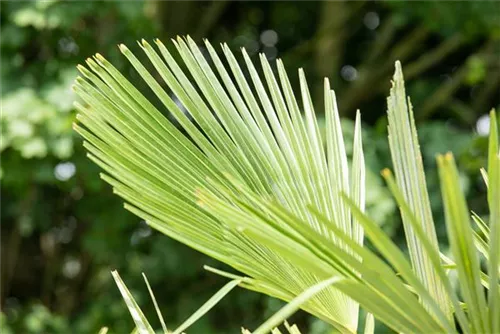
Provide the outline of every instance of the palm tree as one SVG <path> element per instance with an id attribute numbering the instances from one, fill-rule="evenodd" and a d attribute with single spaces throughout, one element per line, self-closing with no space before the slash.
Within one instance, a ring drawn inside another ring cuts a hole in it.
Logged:
<path id="1" fill-rule="evenodd" d="M 125 207 L 159 231 L 234 268 L 239 274 L 206 268 L 232 280 L 174 333 L 180 333 L 234 287 L 239 286 L 291 302 L 253 333 L 271 331 L 299 307 L 332 325 L 340 333 L 358 332 L 360 306 L 367 311 L 367 332 L 373 332 L 373 317 L 401 333 L 500 333 L 499 253 L 500 249 L 500 160 L 495 112 L 491 113 L 488 166 L 483 175 L 488 188 L 489 225 L 476 215 L 470 216 L 460 184 L 455 161 L 450 153 L 437 157 L 447 229 L 453 260 L 440 253 L 430 206 L 411 104 L 406 96 L 401 65 L 397 62 L 391 92 L 388 98 L 389 140 L 395 176 L 387 169 L 381 172 L 400 208 L 409 252 L 409 259 L 365 212 L 365 172 L 359 111 L 356 118 L 352 162 L 347 159 L 335 94 L 326 78 L 324 84 L 326 132 L 325 140 L 321 137 L 304 72 L 299 70 L 301 105 L 293 91 L 282 62 L 278 60 L 274 71 L 264 56 L 260 56 L 263 78 L 243 49 L 244 70 L 228 47 L 222 44 L 223 60 L 207 40 L 202 50 L 190 37 L 174 39 L 173 44 L 182 60 L 180 65 L 162 42 L 155 40 L 159 53 L 144 39 L 140 45 L 157 73 L 152 74 L 125 45 L 119 48 L 159 100 L 152 103 L 100 54 L 87 60 L 87 67 L 77 66 L 83 76 L 76 79 L 75 89 L 83 103 L 75 103 L 79 112 L 75 128 L 84 138 L 89 157 L 105 171 L 101 176 L 126 203 Z M 113 273 L 131 311 L 139 332 L 152 333 L 152 329 L 118 275 Z M 448 275 L 454 270 L 458 277 L 456 287 Z M 365 236 L 371 241 L 374 250 L 364 247 Z M 473 231 L 472 220 L 479 226 L 479 232 Z M 483 261 L 488 273 L 480 269 Z M 298 328 L 288 326 L 291 333 Z"/>

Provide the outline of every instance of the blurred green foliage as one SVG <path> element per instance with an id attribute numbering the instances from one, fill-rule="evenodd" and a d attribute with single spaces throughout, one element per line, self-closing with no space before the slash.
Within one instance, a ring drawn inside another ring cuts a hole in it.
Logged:
<path id="1" fill-rule="evenodd" d="M 265 2 L 79 1 L 1 1 L 1 144 L 1 254 L 2 258 L 0 332 L 8 333 L 93 333 L 105 324 L 114 333 L 126 333 L 132 329 L 132 322 L 110 275 L 111 269 L 117 269 L 140 303 L 152 312 L 150 299 L 142 282 L 141 272 L 146 272 L 167 320 L 178 325 L 224 283 L 223 279 L 202 271 L 202 264 L 221 265 L 149 229 L 146 224 L 124 210 L 121 202 L 99 178 L 97 167 L 86 158 L 79 139 L 70 128 L 75 116 L 71 84 L 76 75 L 75 66 L 97 51 L 102 53 L 141 87 L 138 77 L 116 49 L 118 42 L 133 46 L 136 40 L 158 38 L 166 40 L 178 34 L 189 34 L 198 39 L 209 37 L 212 42 L 227 41 L 232 48 L 246 47 L 251 56 L 263 51 L 270 60 L 282 56 L 293 80 L 297 76 L 292 70 L 304 66 L 310 83 L 319 83 L 312 97 L 321 105 L 322 76 L 330 76 L 338 95 L 341 112 L 346 117 L 344 129 L 348 138 L 352 138 L 352 119 L 356 108 L 360 108 L 365 122 L 364 137 L 367 164 L 368 210 L 393 237 L 402 243 L 402 229 L 395 207 L 378 174 L 378 170 L 391 165 L 386 139 L 385 101 L 394 60 L 402 59 L 419 126 L 421 145 L 434 212 L 441 212 L 441 204 L 434 159 L 435 153 L 451 150 L 458 156 L 466 189 L 473 209 L 480 214 L 485 211 L 480 194 L 484 189 L 478 172 L 485 148 L 485 138 L 475 134 L 476 121 L 491 108 L 499 105 L 500 69 L 500 13 L 497 2 Z M 192 333 L 230 333 L 238 331 L 241 325 L 251 328 L 278 309 L 282 303 L 247 291 L 237 290 L 221 302 L 212 312 L 193 327 Z M 322 324 L 299 313 L 294 320 L 303 328 L 317 334 L 329 332 Z"/>
<path id="2" fill-rule="evenodd" d="M 431 1 L 419 3 L 417 6 L 404 2 L 392 2 L 388 4 L 398 12 L 398 17 L 400 21 L 405 23 L 414 18 L 421 20 L 426 27 L 443 36 L 448 37 L 457 33 L 463 33 L 468 39 L 481 38 L 487 33 L 498 37 L 500 34 L 500 28 L 498 23 L 499 13 L 499 5 L 494 2 L 488 2 L 484 3 L 478 2 L 472 2 L 465 4 L 460 4 L 450 5 L 445 2 Z"/>

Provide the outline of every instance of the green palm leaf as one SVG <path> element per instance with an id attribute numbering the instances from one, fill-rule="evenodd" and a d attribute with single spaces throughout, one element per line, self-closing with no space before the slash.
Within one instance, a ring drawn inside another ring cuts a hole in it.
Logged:
<path id="1" fill-rule="evenodd" d="M 427 235 L 434 251 L 439 251 L 437 239 L 426 185 L 422 159 L 419 147 L 416 129 L 414 123 L 412 106 L 406 96 L 402 71 L 400 62 L 396 62 L 396 70 L 390 96 L 387 100 L 388 108 L 388 122 L 389 142 L 398 186 L 402 191 L 403 195 L 411 210 Z M 414 232 L 407 215 L 402 212 L 405 234 L 412 264 L 419 278 L 434 298 L 438 300 L 445 313 L 451 315 L 448 302 L 442 285 L 419 239 Z"/>
<path id="2" fill-rule="evenodd" d="M 282 62 L 277 60 L 276 75 L 265 57 L 260 57 L 262 78 L 243 49 L 243 69 L 227 46 L 222 44 L 223 59 L 206 40 L 206 56 L 191 39 L 179 38 L 172 43 L 182 60 L 180 65 L 164 44 L 156 40 L 157 50 L 144 40 L 139 44 L 156 72 L 150 72 L 126 46 L 120 44 L 120 49 L 157 98 L 158 109 L 101 55 L 87 60 L 87 67 L 78 66 L 82 76 L 76 80 L 75 90 L 83 101 L 76 104 L 79 111 L 76 129 L 84 138 L 89 157 L 106 171 L 102 176 L 125 201 L 125 207 L 159 231 L 231 266 L 247 277 L 208 269 L 233 280 L 180 327 L 181 331 L 202 315 L 230 290 L 237 285 L 292 302 L 257 330 L 279 332 L 275 327 L 299 307 L 334 326 L 339 332 L 352 333 L 358 330 L 359 304 L 370 314 L 366 320 L 365 332 L 374 332 L 374 317 L 400 333 L 494 332 L 499 330 L 500 295 L 498 283 L 500 235 L 500 169 L 496 118 L 492 111 L 488 171 L 481 171 L 487 183 L 490 212 L 489 226 L 477 216 L 473 216 L 484 237 L 473 231 L 470 216 L 459 182 L 457 168 L 451 155 L 439 156 L 438 164 L 452 259 L 444 258 L 439 250 L 427 190 L 412 108 L 405 94 L 401 65 L 397 63 L 391 94 L 388 99 L 389 139 L 396 180 L 388 170 L 382 172 L 401 210 L 411 261 L 365 212 L 365 172 L 359 112 L 356 117 L 352 163 L 347 159 L 335 95 L 326 79 L 324 83 L 326 135 L 321 137 L 304 72 L 299 70 L 301 104 L 296 98 Z M 151 332 L 149 324 L 119 277 L 114 275 L 140 331 Z M 457 272 L 458 282 L 456 290 L 448 276 L 449 269 Z M 487 261 L 488 274 L 481 272 L 479 251 Z M 366 234 L 376 251 L 362 246 Z M 296 333 L 299 329 L 285 325 L 289 332 Z M 158 316 L 162 318 L 151 290 Z"/>
<path id="3" fill-rule="evenodd" d="M 337 274 L 336 270 L 311 264 L 320 263 L 314 255 L 303 259 L 304 266 L 297 265 L 294 246 L 282 240 L 290 252 L 281 254 L 273 253 L 262 236 L 243 233 L 240 222 L 249 220 L 252 216 L 240 217 L 244 210 L 232 197 L 238 198 L 241 187 L 246 187 L 258 196 L 277 202 L 280 206 L 301 219 L 311 230 L 311 237 L 318 235 L 346 250 L 346 245 L 335 237 L 331 224 L 361 242 L 363 233 L 351 216 L 350 210 L 339 197 L 339 191 L 349 193 L 351 188 L 358 204 L 364 207 L 364 168 L 359 119 L 356 126 L 355 159 L 350 177 L 335 97 L 326 81 L 325 86 L 325 100 L 327 131 L 325 152 L 303 70 L 299 71 L 302 107 L 297 103 L 282 62 L 278 62 L 278 80 L 274 75 L 270 65 L 264 57 L 260 59 L 265 81 L 260 78 L 256 69 L 244 51 L 243 55 L 253 88 L 246 80 L 240 67 L 227 46 L 223 47 L 230 74 L 209 42 L 205 44 L 215 68 L 210 66 L 196 44 L 190 39 L 178 39 L 173 42 L 187 69 L 181 67 L 162 43 L 157 41 L 160 55 L 146 42 L 142 40 L 141 47 L 162 79 L 161 85 L 126 46 L 121 45 L 120 49 L 164 106 L 181 126 L 186 135 L 179 130 L 121 74 L 100 55 L 86 61 L 89 68 L 79 67 L 83 77 L 78 79 L 74 88 L 85 104 L 77 104 L 79 124 L 74 127 L 84 137 L 89 156 L 107 172 L 102 176 L 127 203 L 126 208 L 143 218 L 154 228 L 194 248 L 226 263 L 256 280 L 261 291 L 289 301 L 315 283 Z M 345 331 L 355 331 L 357 327 L 358 305 L 335 288 L 327 288 L 308 302 L 307 310 Z M 212 212 L 205 200 L 206 196 L 216 198 L 228 207 L 225 212 Z M 312 204 L 328 217 L 327 224 L 311 215 L 307 207 Z M 175 95 L 187 112 L 183 112 L 170 95 Z"/>
<path id="4" fill-rule="evenodd" d="M 488 167 L 488 200 L 490 212 L 490 225 L 488 239 L 489 256 L 488 257 L 488 272 L 490 280 L 489 283 L 490 288 L 488 292 L 488 306 L 491 314 L 489 326 L 492 332 L 500 332 L 500 290 L 499 286 L 500 266 L 500 173 L 500 153 L 498 135 L 498 126 L 495 112 L 493 109 L 490 113 L 490 129 L 489 144 Z"/>

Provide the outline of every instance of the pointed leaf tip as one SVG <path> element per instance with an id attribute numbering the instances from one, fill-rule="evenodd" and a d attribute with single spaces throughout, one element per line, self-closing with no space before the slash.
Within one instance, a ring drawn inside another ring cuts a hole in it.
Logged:
<path id="1" fill-rule="evenodd" d="M 81 76 L 77 76 L 79 77 L 75 78 L 75 83 L 80 84 L 81 84 L 85 81 Z M 76 88 L 76 85 L 71 86 Z"/>
<path id="2" fill-rule="evenodd" d="M 108 327 L 103 327 L 99 330 L 98 334 L 107 334 L 108 332 Z"/>
<path id="3" fill-rule="evenodd" d="M 119 44 L 119 48 L 122 53 L 124 53 L 130 50 L 123 44 Z"/>
<path id="4" fill-rule="evenodd" d="M 391 169 L 385 168 L 381 171 L 381 175 L 385 178 L 390 177 L 392 174 L 393 173 L 389 170 Z"/>
<path id="5" fill-rule="evenodd" d="M 76 66 L 78 67 L 77 68 L 80 73 L 86 77 L 88 77 L 90 75 L 90 71 L 84 66 L 80 64 Z"/>
<path id="6" fill-rule="evenodd" d="M 401 62 L 398 59 L 395 63 L 395 67 L 394 80 L 399 80 L 403 81 L 404 79 Z"/>
<path id="7" fill-rule="evenodd" d="M 102 62 L 107 60 L 99 53 L 96 53 L 95 56 L 95 58 Z"/>

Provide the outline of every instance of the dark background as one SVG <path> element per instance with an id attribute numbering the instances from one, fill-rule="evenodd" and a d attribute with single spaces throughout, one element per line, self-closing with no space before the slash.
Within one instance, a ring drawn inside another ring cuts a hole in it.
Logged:
<path id="1" fill-rule="evenodd" d="M 457 156 L 465 189 L 472 209 L 480 214 L 485 212 L 484 188 L 477 169 L 484 165 L 486 113 L 500 104 L 500 2 L 382 2 L 366 1 L 344 2 L 276 2 L 71 1 L 1 2 L 1 246 L 1 308 L 0 329 L 1 333 L 95 333 L 101 326 L 109 326 L 112 333 L 129 333 L 134 327 L 109 271 L 116 268 L 155 324 L 159 327 L 141 273 L 146 272 L 170 329 L 179 324 L 225 283 L 224 279 L 203 271 L 203 264 L 221 265 L 148 228 L 146 224 L 123 209 L 121 202 L 99 178 L 99 170 L 85 157 L 80 138 L 70 129 L 75 115 L 70 87 L 77 74 L 75 66 L 99 51 L 133 80 L 137 77 L 115 45 L 123 42 L 138 53 L 137 40 L 159 38 L 166 42 L 175 36 L 188 34 L 198 41 L 208 37 L 214 46 L 225 40 L 235 51 L 244 46 L 255 60 L 259 51 L 271 59 L 282 58 L 297 89 L 297 67 L 305 68 L 317 108 L 321 112 L 323 77 L 328 76 L 337 94 L 347 138 L 352 138 L 351 120 L 357 108 L 361 109 L 364 126 L 366 158 L 369 167 L 367 199 L 370 213 L 398 243 L 404 242 L 400 221 L 394 204 L 378 175 L 380 169 L 391 165 L 386 139 L 385 98 L 388 92 L 395 59 L 401 60 L 418 125 L 431 199 L 441 243 L 446 246 L 434 154 L 451 150 Z M 278 309 L 282 302 L 237 288 L 191 329 L 190 333 L 237 333 L 241 325 L 252 329 Z M 294 318 L 305 333 L 329 333 L 325 324 L 298 313 Z"/>

